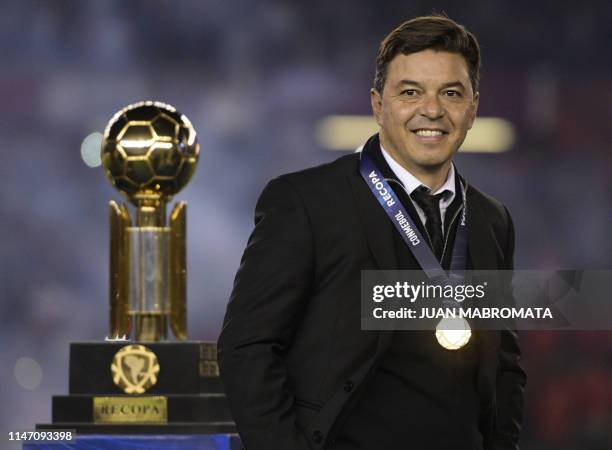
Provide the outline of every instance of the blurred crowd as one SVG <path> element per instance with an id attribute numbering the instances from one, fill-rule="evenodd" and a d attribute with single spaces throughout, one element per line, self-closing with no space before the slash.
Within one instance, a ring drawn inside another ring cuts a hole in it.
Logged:
<path id="1" fill-rule="evenodd" d="M 51 395 L 67 393 L 69 342 L 103 339 L 107 332 L 108 290 L 108 200 L 121 198 L 106 181 L 101 168 L 87 168 L 80 156 L 81 141 L 93 131 L 102 131 L 114 112 L 135 100 L 154 99 L 171 103 L 191 119 L 203 149 L 197 174 L 177 199 L 188 201 L 189 336 L 193 339 L 216 340 L 243 247 L 251 229 L 254 202 L 267 180 L 279 174 L 328 161 L 342 155 L 318 147 L 313 130 L 318 120 L 329 114 L 370 114 L 369 95 L 378 43 L 391 28 L 414 15 L 443 11 L 478 35 L 483 51 L 480 115 L 506 118 L 514 124 L 519 139 L 511 150 L 502 154 L 460 154 L 456 166 L 469 181 L 503 201 L 513 214 L 517 231 L 516 266 L 523 269 L 553 268 L 611 269 L 612 188 L 612 127 L 612 61 L 609 57 L 611 4 L 605 1 L 585 1 L 577 9 L 573 2 L 494 1 L 414 2 L 237 0 L 129 1 L 24 0 L 3 2 L 0 17 L 0 50 L 4 60 L 0 74 L 0 138 L 1 219 L 3 235 L 0 257 L 0 310 L 4 321 L 0 333 L 0 429 L 26 429 L 50 420 Z M 612 332 L 528 332 L 521 335 L 529 379 L 523 445 L 526 450 L 583 450 L 612 448 Z M 40 364 L 41 384 L 26 389 L 15 374 L 16 361 L 25 355 Z"/>

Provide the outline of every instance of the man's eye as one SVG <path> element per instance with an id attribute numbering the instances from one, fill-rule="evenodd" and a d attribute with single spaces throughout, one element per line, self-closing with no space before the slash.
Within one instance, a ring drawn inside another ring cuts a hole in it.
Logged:
<path id="1" fill-rule="evenodd" d="M 445 90 L 445 95 L 449 97 L 460 97 L 461 95 L 458 91 L 454 90 L 447 90 L 446 92 Z"/>
<path id="2" fill-rule="evenodd" d="M 410 96 L 415 96 L 416 94 L 416 90 L 412 89 L 408 89 L 401 91 L 401 95 Z"/>

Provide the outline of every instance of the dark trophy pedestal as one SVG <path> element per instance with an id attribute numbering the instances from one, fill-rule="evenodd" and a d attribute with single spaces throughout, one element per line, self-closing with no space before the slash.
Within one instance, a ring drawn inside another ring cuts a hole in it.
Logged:
<path id="1" fill-rule="evenodd" d="M 216 362 L 216 345 L 211 342 L 180 342 L 137 343 L 129 342 L 73 343 L 70 349 L 69 395 L 54 396 L 52 402 L 52 423 L 37 425 L 38 429 L 74 429 L 78 434 L 229 434 L 236 433 L 235 425 L 231 417 L 218 374 Z M 157 358 L 159 366 L 156 383 L 143 394 L 127 394 L 113 382 L 111 367 L 114 357 L 121 348 L 134 344 L 143 345 L 154 353 Z"/>

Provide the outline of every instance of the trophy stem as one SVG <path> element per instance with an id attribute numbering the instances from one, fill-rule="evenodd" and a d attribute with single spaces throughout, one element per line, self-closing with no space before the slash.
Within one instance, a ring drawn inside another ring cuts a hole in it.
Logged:
<path id="1" fill-rule="evenodd" d="M 144 226 L 128 227 L 128 233 L 131 250 L 130 255 L 130 314 L 134 328 L 135 339 L 139 341 L 158 341 L 167 339 L 167 331 L 170 309 L 169 256 L 169 248 L 170 228 L 166 227 Z"/>

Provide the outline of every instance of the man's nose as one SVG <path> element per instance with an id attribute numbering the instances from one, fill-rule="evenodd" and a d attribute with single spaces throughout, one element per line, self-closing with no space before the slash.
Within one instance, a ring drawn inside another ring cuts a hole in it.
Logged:
<path id="1" fill-rule="evenodd" d="M 428 94 L 423 97 L 423 100 L 421 106 L 421 114 L 426 117 L 432 120 L 438 119 L 444 116 L 445 111 L 438 95 L 434 94 Z"/>

